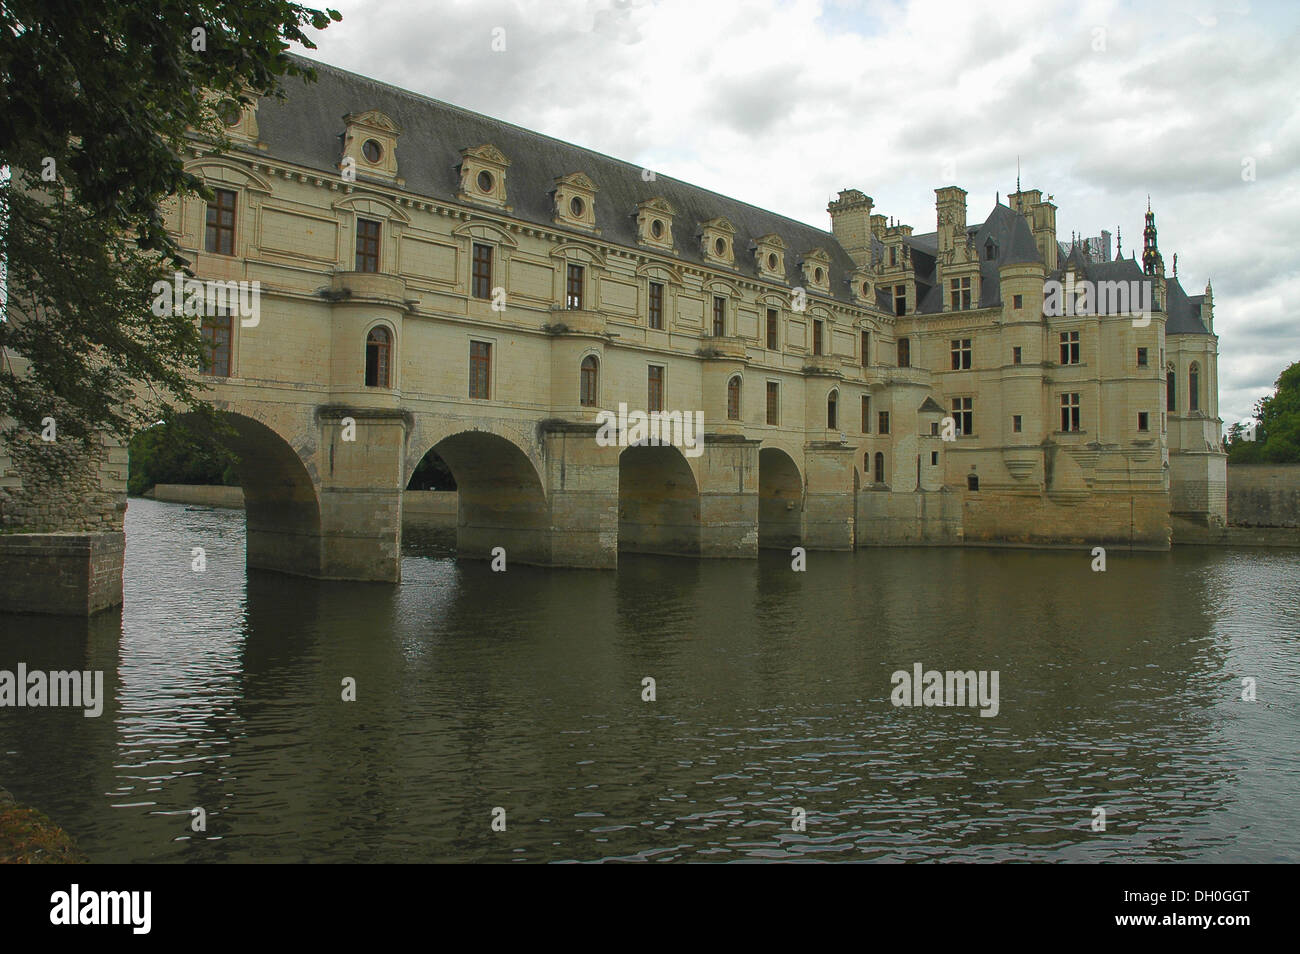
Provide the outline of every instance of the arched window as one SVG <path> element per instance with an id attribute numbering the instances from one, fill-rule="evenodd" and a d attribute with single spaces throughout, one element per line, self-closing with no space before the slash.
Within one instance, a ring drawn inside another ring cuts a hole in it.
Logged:
<path id="1" fill-rule="evenodd" d="M 390 388 L 391 336 L 388 330 L 381 326 L 376 326 L 369 331 L 366 342 L 366 357 L 365 386 L 370 387 Z"/>
<path id="2" fill-rule="evenodd" d="M 874 459 L 875 483 L 885 483 L 885 460 L 883 452 L 876 452 Z"/>
<path id="3" fill-rule="evenodd" d="M 837 409 L 838 391 L 833 389 L 828 396 L 827 401 L 827 428 L 832 430 L 837 429 L 838 425 L 837 416 Z"/>
<path id="4" fill-rule="evenodd" d="M 1188 383 L 1189 389 L 1189 411 L 1199 411 L 1199 365 L 1193 361 L 1189 369 Z"/>
<path id="5" fill-rule="evenodd" d="M 727 420 L 741 420 L 741 379 L 738 374 L 729 379 L 727 386 Z"/>
<path id="6" fill-rule="evenodd" d="M 1166 410 L 1172 412 L 1176 410 L 1176 375 L 1172 366 L 1167 368 L 1166 381 Z"/>
<path id="7" fill-rule="evenodd" d="M 596 406 L 598 398 L 598 361 L 595 355 L 588 355 L 583 359 L 580 369 L 580 402 L 582 406 L 592 407 Z"/>

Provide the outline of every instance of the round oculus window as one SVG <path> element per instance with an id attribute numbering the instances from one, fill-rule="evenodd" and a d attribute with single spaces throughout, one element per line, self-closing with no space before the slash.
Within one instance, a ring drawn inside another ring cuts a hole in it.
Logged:
<path id="1" fill-rule="evenodd" d="M 373 139 L 366 139 L 362 146 L 362 153 L 364 157 L 368 162 L 375 163 L 379 162 L 383 155 L 383 149 L 379 142 Z"/>
<path id="2" fill-rule="evenodd" d="M 715 247 L 715 254 L 719 257 L 725 256 L 726 250 L 726 241 L 720 238 L 715 240 L 714 249 Z"/>
<path id="3" fill-rule="evenodd" d="M 778 262 L 777 257 L 774 253 L 768 255 L 767 262 L 767 269 L 774 272 L 777 268 Z"/>
<path id="4" fill-rule="evenodd" d="M 862 283 L 862 295 L 865 297 L 870 297 L 870 283 Z"/>
<path id="5" fill-rule="evenodd" d="M 491 193 L 494 187 L 494 178 L 490 172 L 485 170 L 478 173 L 477 180 L 477 186 L 482 193 Z"/>
<path id="6" fill-rule="evenodd" d="M 242 117 L 242 109 L 238 103 L 234 102 L 225 102 L 219 107 L 218 112 L 219 117 L 225 126 L 232 127 L 237 125 Z"/>
<path id="7" fill-rule="evenodd" d="M 823 280 L 823 270 L 820 268 L 816 268 L 814 272 L 814 279 L 817 283 L 821 283 Z"/>
<path id="8" fill-rule="evenodd" d="M 662 237 L 664 229 L 663 224 L 661 220 L 656 219 L 651 222 L 651 233 L 654 238 L 658 239 Z"/>
<path id="9" fill-rule="evenodd" d="M 580 218 L 584 215 L 585 209 L 585 204 L 581 198 L 576 196 L 570 199 L 569 207 L 571 215 L 576 218 Z"/>

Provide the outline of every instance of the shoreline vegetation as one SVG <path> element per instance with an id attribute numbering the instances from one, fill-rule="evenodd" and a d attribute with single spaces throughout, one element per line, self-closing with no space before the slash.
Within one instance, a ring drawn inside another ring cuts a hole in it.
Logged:
<path id="1" fill-rule="evenodd" d="M 40 864 L 87 863 L 88 859 L 77 846 L 73 838 L 38 810 L 19 806 L 10 793 L 0 787 L 0 864 Z"/>

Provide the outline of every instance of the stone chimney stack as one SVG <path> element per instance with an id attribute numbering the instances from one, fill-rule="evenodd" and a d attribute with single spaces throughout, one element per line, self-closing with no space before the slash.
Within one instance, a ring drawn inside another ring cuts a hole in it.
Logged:
<path id="1" fill-rule="evenodd" d="M 846 189 L 839 192 L 838 199 L 830 201 L 828 209 L 832 222 L 832 233 L 858 266 L 870 266 L 871 241 L 873 230 L 873 199 L 859 190 Z"/>
<path id="2" fill-rule="evenodd" d="M 967 237 L 966 230 L 966 191 L 956 186 L 950 186 L 936 189 L 936 210 L 938 250 L 941 256 L 952 251 L 958 244 L 965 245 Z"/>

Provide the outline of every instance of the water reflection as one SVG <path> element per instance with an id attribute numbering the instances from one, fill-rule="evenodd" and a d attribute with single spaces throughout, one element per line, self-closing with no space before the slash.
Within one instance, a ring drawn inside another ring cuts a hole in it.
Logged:
<path id="1" fill-rule="evenodd" d="M 1180 549 L 1172 554 L 1110 554 L 1107 573 L 1092 573 L 1087 552 L 905 549 L 810 555 L 807 573 L 792 573 L 788 556 L 766 551 L 758 561 L 697 561 L 626 555 L 618 573 L 456 564 L 437 543 L 416 542 L 403 563 L 403 586 L 317 582 L 243 570 L 242 514 L 133 500 L 129 512 L 125 610 L 87 622 L 0 616 L 0 667 L 103 668 L 109 700 L 100 720 L 73 711 L 0 709 L 0 783 L 70 828 L 95 860 L 521 860 L 823 858 L 827 859 L 1296 860 L 1300 840 L 1287 823 L 1297 791 L 1300 553 Z M 889 705 L 890 673 L 918 662 L 935 669 L 999 670 L 1000 715 L 981 719 L 977 709 L 900 709 Z M 1240 679 L 1259 679 L 1260 703 L 1240 702 Z M 208 832 L 190 832 L 192 807 L 207 810 Z M 190 569 L 190 547 L 206 547 L 207 571 Z M 508 832 L 489 830 L 493 807 L 506 808 Z M 1107 832 L 1090 831 L 1094 807 L 1106 808 Z M 807 832 L 792 831 L 792 809 L 807 811 Z M 343 679 L 356 680 L 357 702 L 341 701 Z M 642 702 L 643 678 L 656 680 L 657 701 Z"/>

